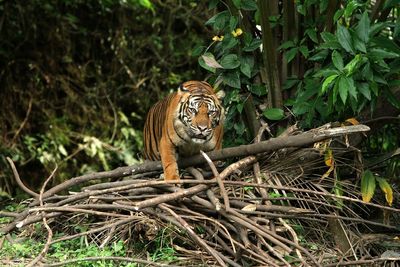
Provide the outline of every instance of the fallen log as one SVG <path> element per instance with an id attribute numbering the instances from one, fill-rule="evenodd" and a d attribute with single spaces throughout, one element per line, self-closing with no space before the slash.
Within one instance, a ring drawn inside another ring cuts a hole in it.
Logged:
<path id="1" fill-rule="evenodd" d="M 272 138 L 270 140 L 248 145 L 242 145 L 237 147 L 221 149 L 222 150 L 208 152 L 207 154 L 210 159 L 214 161 L 235 157 L 243 157 L 256 154 L 274 151 L 285 148 L 303 147 L 309 145 L 331 138 L 357 133 L 363 133 L 370 130 L 369 126 L 361 125 L 346 126 L 335 128 L 329 128 L 331 125 L 326 125 L 307 132 L 292 136 L 287 136 Z M 157 161 L 149 161 L 142 163 L 129 166 L 120 167 L 110 171 L 92 173 L 72 178 L 50 189 L 43 194 L 43 200 L 61 191 L 73 186 L 96 179 L 119 178 L 149 172 L 162 170 L 161 162 Z M 197 155 L 186 159 L 182 159 L 178 161 L 179 168 L 184 168 L 190 166 L 194 166 L 206 163 L 206 159 L 202 155 Z M 37 195 L 32 196 L 37 197 Z"/>

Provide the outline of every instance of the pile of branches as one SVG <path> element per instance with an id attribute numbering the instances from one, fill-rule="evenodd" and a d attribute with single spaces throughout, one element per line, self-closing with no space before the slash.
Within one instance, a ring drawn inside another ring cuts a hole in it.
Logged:
<path id="1" fill-rule="evenodd" d="M 1 216 L 13 217 L 12 221 L 0 229 L 5 234 L 27 228 L 38 222 L 46 228 L 48 235 L 43 251 L 28 265 L 59 266 L 81 260 L 99 260 L 100 257 L 68 260 L 60 263 L 50 263 L 45 257 L 51 245 L 64 240 L 85 237 L 102 247 L 117 240 L 136 242 L 151 242 L 161 230 L 170 229 L 171 243 L 180 257 L 167 265 L 194 266 L 204 265 L 231 266 L 333 266 L 355 264 L 370 264 L 391 260 L 373 254 L 358 233 L 358 225 L 396 230 L 395 227 L 363 219 L 354 210 L 354 206 L 361 211 L 373 206 L 393 213 L 400 210 L 371 203 L 365 203 L 359 199 L 358 189 L 351 183 L 341 185 L 346 195 L 330 193 L 336 180 L 327 176 L 324 158 L 314 144 L 326 144 L 334 140 L 344 141 L 345 146 L 333 148 L 337 164 L 346 165 L 351 157 L 345 156 L 358 150 L 347 143 L 349 135 L 362 133 L 369 130 L 368 126 L 361 125 L 332 128 L 327 126 L 301 133 L 293 131 L 267 141 L 211 152 L 180 161 L 179 166 L 187 169 L 181 181 L 167 182 L 158 178 L 162 168 L 160 162 L 151 162 L 75 177 L 47 190 L 46 185 L 56 172 L 52 172 L 39 193 L 32 192 L 22 184 L 14 164 L 9 160 L 16 179 L 22 188 L 34 197 L 26 209 L 18 213 L 2 212 Z M 104 257 L 100 259 L 141 263 L 153 266 L 163 266 L 163 264 L 149 261 L 145 255 L 135 257 Z M 237 160 L 223 168 L 218 168 L 212 163 L 232 157 Z M 88 230 L 79 233 L 74 230 L 77 223 L 89 226 Z M 65 235 L 54 240 L 53 229 L 62 229 Z M 208 163 L 210 171 L 203 171 L 193 166 Z M 106 182 L 98 182 L 88 185 L 89 181 L 101 181 L 105 179 L 114 179 Z M 299 236 L 297 227 L 301 227 L 305 233 Z"/>

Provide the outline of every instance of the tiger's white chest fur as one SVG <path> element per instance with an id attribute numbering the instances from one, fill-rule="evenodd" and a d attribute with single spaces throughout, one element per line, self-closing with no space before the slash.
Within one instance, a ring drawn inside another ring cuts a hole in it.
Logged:
<path id="1" fill-rule="evenodd" d="M 174 126 L 176 133 L 179 136 L 178 141 L 174 142 L 174 144 L 176 147 L 176 153 L 180 155 L 180 157 L 185 156 L 191 156 L 200 153 L 200 150 L 207 152 L 208 151 L 215 149 L 216 143 L 214 136 L 209 140 L 205 141 L 200 139 L 192 138 L 187 134 L 187 126 L 182 123 L 179 119 L 174 119 Z M 214 135 L 214 133 L 211 134 Z"/>

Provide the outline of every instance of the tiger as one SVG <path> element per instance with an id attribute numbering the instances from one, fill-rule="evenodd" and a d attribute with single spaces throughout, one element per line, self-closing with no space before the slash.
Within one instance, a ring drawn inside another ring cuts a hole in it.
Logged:
<path id="1" fill-rule="evenodd" d="M 224 113 L 224 109 L 220 101 L 225 93 L 221 90 L 215 93 L 213 87 L 208 83 L 204 81 L 186 81 L 180 85 L 177 91 L 169 95 L 152 106 L 148 112 L 143 131 L 144 151 L 143 155 L 145 160 L 161 161 L 163 169 L 165 181 L 180 180 L 177 162 L 178 156 L 182 157 L 186 157 L 198 154 L 201 150 L 205 152 L 222 149 L 223 125 L 225 117 Z"/>

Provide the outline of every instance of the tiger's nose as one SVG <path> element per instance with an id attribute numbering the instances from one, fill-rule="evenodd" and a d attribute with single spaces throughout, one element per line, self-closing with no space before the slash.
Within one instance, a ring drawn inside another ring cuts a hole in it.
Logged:
<path id="1" fill-rule="evenodd" d="M 197 126 L 200 131 L 203 132 L 207 130 L 207 126 L 203 126 L 199 125 L 200 126 Z"/>

